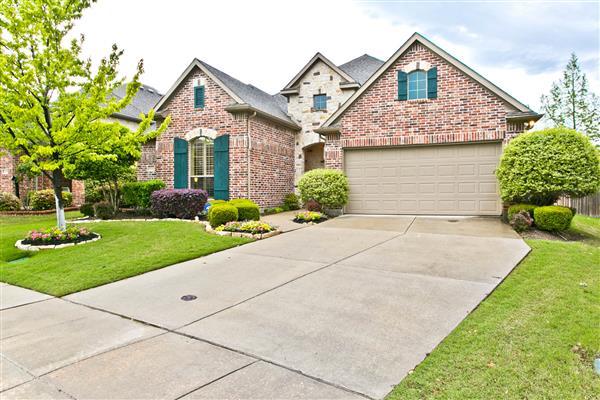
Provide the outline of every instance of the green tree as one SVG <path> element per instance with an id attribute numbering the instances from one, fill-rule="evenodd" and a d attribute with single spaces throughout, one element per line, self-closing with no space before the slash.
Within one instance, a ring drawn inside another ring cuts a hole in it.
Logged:
<path id="1" fill-rule="evenodd" d="M 597 95 L 590 92 L 586 75 L 581 70 L 578 59 L 574 53 L 573 53 L 563 73 L 563 78 L 558 81 L 553 83 L 549 95 L 542 95 L 541 101 L 544 112 L 556 126 L 564 126 L 582 132 L 588 136 L 597 144 L 600 140 L 600 101 Z"/>
<path id="2" fill-rule="evenodd" d="M 61 182 L 63 176 L 69 178 L 81 161 L 94 162 L 114 161 L 122 155 L 115 154 L 113 149 L 118 149 L 128 156 L 137 157 L 142 143 L 160 134 L 167 127 L 168 119 L 156 130 L 149 129 L 154 116 L 154 110 L 144 117 L 136 131 L 125 129 L 117 122 L 109 122 L 107 118 L 130 103 L 140 86 L 139 78 L 143 71 L 143 61 L 139 62 L 137 70 L 128 86 L 124 98 L 112 97 L 112 92 L 125 81 L 118 74 L 118 65 L 123 52 L 115 44 L 108 55 L 101 60 L 97 68 L 92 68 L 91 60 L 82 58 L 83 34 L 79 39 L 67 40 L 75 22 L 95 0 L 1 0 L 0 5 L 0 145 L 18 157 L 21 169 L 37 174 L 43 174 L 51 180 L 55 194 L 58 227 L 65 228 Z"/>

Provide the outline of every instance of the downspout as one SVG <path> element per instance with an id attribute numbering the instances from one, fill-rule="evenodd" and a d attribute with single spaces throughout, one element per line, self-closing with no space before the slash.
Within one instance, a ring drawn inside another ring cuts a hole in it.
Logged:
<path id="1" fill-rule="evenodd" d="M 251 168 L 250 170 L 251 164 L 251 146 L 250 123 L 250 118 L 254 118 L 257 114 L 256 111 L 248 115 L 247 122 L 247 130 L 246 134 L 247 138 L 247 198 L 250 198 L 251 182 Z"/>

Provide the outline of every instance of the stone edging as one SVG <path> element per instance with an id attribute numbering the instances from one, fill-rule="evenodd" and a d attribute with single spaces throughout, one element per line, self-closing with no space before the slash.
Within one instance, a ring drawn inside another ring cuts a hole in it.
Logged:
<path id="1" fill-rule="evenodd" d="M 198 221 L 206 226 L 206 232 L 222 236 L 242 237 L 256 239 L 254 240 L 259 240 L 264 239 L 281 234 L 283 231 L 277 230 L 261 234 L 255 234 L 243 232 L 215 231 L 207 221 Z"/>
<path id="2" fill-rule="evenodd" d="M 15 247 L 20 250 L 27 251 L 35 251 L 51 249 L 57 249 L 90 243 L 101 239 L 101 236 L 99 234 L 95 233 L 98 236 L 92 239 L 75 243 L 67 243 L 56 245 L 36 245 L 22 244 L 23 240 L 19 240 L 15 243 Z"/>

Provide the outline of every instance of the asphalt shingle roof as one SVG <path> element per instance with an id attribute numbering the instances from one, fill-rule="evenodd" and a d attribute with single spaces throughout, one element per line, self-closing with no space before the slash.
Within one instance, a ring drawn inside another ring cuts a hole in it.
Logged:
<path id="1" fill-rule="evenodd" d="M 261 111 L 293 123 L 287 114 L 287 100 L 282 96 L 269 94 L 250 84 L 246 84 L 210 65 L 202 61 L 198 61 L 226 86 L 247 104 Z"/>
<path id="2" fill-rule="evenodd" d="M 376 70 L 384 64 L 384 61 L 378 59 L 371 56 L 367 54 L 361 56 L 338 66 L 342 70 L 353 78 L 362 86 Z"/>
<path id="3" fill-rule="evenodd" d="M 142 113 L 146 115 L 158 102 L 162 98 L 162 94 L 160 93 L 154 88 L 150 86 L 142 84 L 140 88 L 131 103 L 117 113 L 131 118 L 139 119 L 139 115 Z M 116 97 L 123 98 L 126 94 L 126 85 L 122 85 L 116 89 L 113 93 Z"/>

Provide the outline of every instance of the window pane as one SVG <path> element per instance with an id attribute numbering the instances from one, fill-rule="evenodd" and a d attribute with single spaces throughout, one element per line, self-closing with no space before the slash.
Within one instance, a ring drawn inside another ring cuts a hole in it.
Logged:
<path id="1" fill-rule="evenodd" d="M 409 85 L 408 86 L 408 99 L 417 99 L 426 98 L 426 72 L 421 70 L 417 70 L 409 73 L 408 78 Z"/>
<path id="2" fill-rule="evenodd" d="M 327 108 L 327 103 L 326 105 L 327 100 L 325 94 L 320 94 L 318 95 L 314 95 L 313 98 L 313 108 L 318 110 L 322 110 Z"/>

